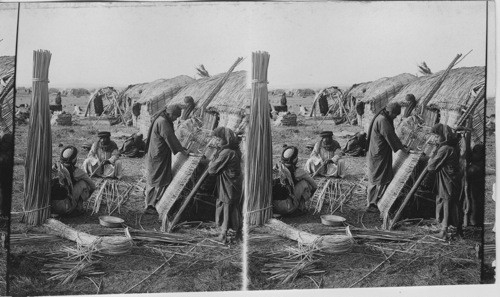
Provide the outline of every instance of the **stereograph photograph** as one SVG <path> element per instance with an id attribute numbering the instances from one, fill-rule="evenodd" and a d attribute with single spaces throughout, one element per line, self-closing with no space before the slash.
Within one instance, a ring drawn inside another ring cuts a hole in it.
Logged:
<path id="1" fill-rule="evenodd" d="M 496 289 L 495 174 L 496 7 L 494 1 L 422 1 L 200 2 L 29 2 L 0 4 L 0 48 L 1 204 L 0 295 L 26 296 L 206 292 L 230 292 L 238 295 L 285 292 L 292 294 L 362 294 L 362 288 L 384 288 L 388 294 L 434 292 L 453 295 L 456 290 L 488 296 Z"/>

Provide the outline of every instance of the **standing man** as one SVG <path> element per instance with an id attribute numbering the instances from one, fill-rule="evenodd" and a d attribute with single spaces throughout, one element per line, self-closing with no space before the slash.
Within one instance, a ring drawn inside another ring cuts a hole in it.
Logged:
<path id="1" fill-rule="evenodd" d="M 318 100 L 318 102 L 320 113 L 322 116 L 326 116 L 327 115 L 329 110 L 327 93 L 326 89 L 325 89 L 320 92 L 320 96 Z"/>
<path id="2" fill-rule="evenodd" d="M 110 139 L 110 132 L 103 131 L 98 133 L 99 140 L 93 143 L 87 158 L 83 163 L 82 168 L 90 177 L 94 176 L 116 178 L 120 179 L 122 176 L 122 165 L 119 159 L 120 154 L 116 143 Z"/>
<path id="3" fill-rule="evenodd" d="M 286 94 L 286 93 L 282 93 L 281 99 L 280 100 L 280 104 L 284 110 L 281 111 L 288 111 L 287 101 Z"/>
<path id="4" fill-rule="evenodd" d="M 370 126 L 367 139 L 369 143 L 367 155 L 368 171 L 367 206 L 366 212 L 378 212 L 377 203 L 382 196 L 393 177 L 392 164 L 392 153 L 401 149 L 406 153 L 410 152 L 401 142 L 395 132 L 393 121 L 401 112 L 401 106 L 397 103 L 389 103 L 386 108 L 375 116 Z"/>
<path id="5" fill-rule="evenodd" d="M 172 160 L 172 154 L 183 153 L 181 154 L 189 155 L 187 151 L 183 148 L 181 144 L 175 135 L 173 122 L 181 116 L 181 108 L 177 105 L 171 105 L 155 116 L 149 129 L 146 145 L 146 163 L 147 181 L 145 202 L 146 206 L 146 213 L 153 213 L 156 211 L 155 206 L 172 180 L 173 179 L 171 166 Z"/>

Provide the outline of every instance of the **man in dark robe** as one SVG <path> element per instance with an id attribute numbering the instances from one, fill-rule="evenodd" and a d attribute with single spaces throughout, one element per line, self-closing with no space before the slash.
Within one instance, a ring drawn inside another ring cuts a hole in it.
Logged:
<path id="1" fill-rule="evenodd" d="M 368 134 L 368 150 L 367 154 L 368 172 L 367 203 L 367 212 L 378 212 L 377 203 L 382 196 L 393 177 L 392 164 L 392 153 L 401 149 L 406 153 L 410 152 L 403 145 L 395 132 L 393 121 L 401 112 L 401 106 L 397 103 L 389 103 L 386 108 L 377 114 L 373 119 L 370 126 Z"/>
<path id="2" fill-rule="evenodd" d="M 474 146 L 471 153 L 470 163 L 467 170 L 467 175 L 469 206 L 467 209 L 464 225 L 465 226 L 469 224 L 475 226 L 483 226 L 484 216 L 485 185 L 485 146 L 480 143 Z"/>
<path id="3" fill-rule="evenodd" d="M 231 129 L 223 127 L 218 127 L 213 132 L 213 136 L 218 139 L 218 146 L 220 147 L 208 167 L 208 173 L 217 176 L 217 185 L 218 197 L 216 203 L 216 209 L 215 220 L 217 225 L 219 225 L 221 213 L 224 217 L 221 225 L 221 233 L 218 240 L 226 242 L 227 231 L 229 227 L 235 231 L 238 239 L 242 237 L 242 229 L 243 225 L 242 210 L 243 199 L 242 188 L 243 177 L 241 169 L 241 153 L 239 149 L 239 140 Z"/>
<path id="4" fill-rule="evenodd" d="M 280 105 L 282 106 L 282 111 L 288 111 L 287 101 L 286 94 L 284 93 L 282 93 L 280 101 Z"/>
<path id="5" fill-rule="evenodd" d="M 172 154 L 182 153 L 188 155 L 188 153 L 183 147 L 175 135 L 173 122 L 181 115 L 181 108 L 177 105 L 170 105 L 155 116 L 149 129 L 146 145 L 147 154 L 145 160 L 146 163 L 147 181 L 145 197 L 146 213 L 153 213 L 156 211 L 155 207 L 156 203 L 160 200 L 163 193 L 173 179 L 171 166 L 172 160 Z"/>
<path id="6" fill-rule="evenodd" d="M 14 137 L 12 133 L 6 129 L 4 131 L 0 131 L 0 199 L 0 209 L 2 217 L 6 218 L 10 212 L 11 204 L 13 166 L 14 150 Z M 4 121 L 1 119 L 0 117 L 0 121 Z"/>
<path id="7" fill-rule="evenodd" d="M 462 205 L 460 205 L 461 180 L 460 165 L 459 160 L 460 156 L 460 152 L 458 144 L 459 140 L 455 133 L 454 134 L 449 126 L 442 124 L 437 124 L 431 128 L 431 133 L 438 135 L 440 140 L 439 147 L 436 153 L 428 162 L 427 169 L 431 172 L 436 172 L 436 187 L 437 191 L 436 204 L 436 219 L 441 225 L 441 231 L 437 237 L 445 239 L 447 236 L 447 229 L 450 224 L 456 226 L 458 235 L 462 235 Z"/>
<path id="8" fill-rule="evenodd" d="M 128 137 L 122 146 L 120 150 L 121 155 L 131 158 L 140 158 L 144 156 L 145 150 L 145 142 L 143 141 L 143 137 L 142 133 L 135 133 Z"/>
<path id="9" fill-rule="evenodd" d="M 327 95 L 325 90 L 323 90 L 318 100 L 318 102 L 320 113 L 323 116 L 327 115 L 329 109 L 328 104 Z"/>
<path id="10" fill-rule="evenodd" d="M 345 146 L 343 150 L 343 153 L 352 157 L 365 156 L 366 152 L 366 141 L 367 143 L 366 137 L 366 133 L 364 132 L 357 132 L 354 136 L 349 139 Z"/>

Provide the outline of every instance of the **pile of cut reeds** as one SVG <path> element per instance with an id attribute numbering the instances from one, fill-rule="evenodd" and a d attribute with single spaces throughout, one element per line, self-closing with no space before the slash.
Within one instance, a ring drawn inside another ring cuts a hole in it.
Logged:
<path id="1" fill-rule="evenodd" d="M 41 245 L 46 244 L 50 242 L 60 242 L 61 240 L 60 238 L 54 235 L 48 234 L 41 234 L 27 233 L 21 234 L 15 233 L 11 233 L 10 236 L 10 243 L 17 246 L 21 246 L 29 244 L 37 244 Z"/>
<path id="2" fill-rule="evenodd" d="M 301 246 L 294 248 L 289 248 L 283 251 L 273 252 L 266 255 L 270 257 L 270 262 L 266 263 L 262 272 L 270 274 L 269 280 L 278 280 L 282 284 L 292 282 L 299 277 L 303 276 L 326 273 L 325 269 L 321 271 L 318 267 L 321 261 L 316 258 L 322 254 L 319 253 L 320 249 L 315 246 Z"/>
<path id="3" fill-rule="evenodd" d="M 50 186 L 52 155 L 52 147 L 50 117 L 48 85 L 48 73 L 51 57 L 51 52 L 44 50 L 33 51 L 34 68 L 33 66 L 33 93 L 31 103 L 31 111 L 29 121 L 29 126 L 25 167 L 23 216 L 22 221 L 30 225 L 40 225 L 50 216 Z"/>
<path id="4" fill-rule="evenodd" d="M 125 232 L 135 241 L 141 241 L 154 242 L 161 243 L 169 245 L 186 245 L 195 244 L 199 242 L 199 240 L 178 234 L 169 233 L 153 231 L 149 231 L 127 228 Z M 108 233 L 110 234 L 123 234 L 123 230 L 115 230 Z"/>
<path id="5" fill-rule="evenodd" d="M 343 206 L 350 201 L 358 184 L 348 181 L 336 179 L 328 179 L 322 186 L 316 193 L 309 202 L 309 208 L 314 210 L 314 214 L 321 213 L 325 201 L 328 206 L 327 213 L 332 214 L 340 209 L 340 212 L 343 212 Z"/>
<path id="6" fill-rule="evenodd" d="M 137 186 L 120 180 L 107 179 L 103 179 L 99 185 L 98 183 L 99 190 L 94 192 L 90 198 L 88 202 L 87 207 L 92 209 L 92 214 L 99 212 L 102 202 L 105 202 L 106 208 L 106 212 L 110 215 L 117 211 L 121 213 L 122 206 L 127 202 L 130 197 L 131 193 Z"/>
<path id="7" fill-rule="evenodd" d="M 418 237 L 415 235 L 409 234 L 406 232 L 389 231 L 385 230 L 373 229 L 366 229 L 349 226 L 352 236 L 355 240 L 370 241 L 400 242 L 409 242 L 413 241 Z M 328 230 L 328 234 L 346 234 L 346 227 L 330 227 Z"/>
<path id="8" fill-rule="evenodd" d="M 64 285 L 74 281 L 77 278 L 83 276 L 96 276 L 105 274 L 97 268 L 96 265 L 99 261 L 99 257 L 97 254 L 97 248 L 95 244 L 90 246 L 77 246 L 76 248 L 64 247 L 57 251 L 46 254 L 47 263 L 44 266 L 41 272 L 50 275 L 49 280 L 58 281 L 60 285 Z"/>
<path id="9" fill-rule="evenodd" d="M 245 206 L 246 220 L 250 225 L 262 225 L 271 217 L 272 213 L 272 143 L 270 117 L 267 86 L 267 72 L 270 55 L 266 52 L 254 52 L 252 55 L 252 101 L 250 104 L 250 114 L 247 135 L 251 135 L 251 141 L 247 141 L 245 169 L 245 196 L 247 202 Z"/>

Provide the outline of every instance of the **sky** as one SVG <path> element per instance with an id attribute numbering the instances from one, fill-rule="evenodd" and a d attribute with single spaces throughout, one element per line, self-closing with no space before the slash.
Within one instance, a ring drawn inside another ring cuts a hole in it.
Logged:
<path id="1" fill-rule="evenodd" d="M 14 3 L 0 3 L 0 56 L 14 56 L 16 53 L 16 42 L 17 20 L 17 9 L 18 5 Z"/>
<path id="2" fill-rule="evenodd" d="M 211 74 L 225 72 L 238 57 L 245 57 L 244 62 L 235 70 L 250 69 L 252 51 L 262 50 L 270 53 L 269 75 L 269 88 L 315 87 L 336 85 L 343 86 L 405 73 L 419 74 L 417 65 L 423 61 L 435 72 L 445 69 L 456 54 L 472 51 L 458 66 L 484 66 L 486 57 L 486 6 L 484 2 L 373 2 L 257 3 L 110 3 L 75 4 L 65 3 L 40 4 L 26 3 L 21 5 L 18 57 L 18 85 L 31 85 L 32 51 L 36 49 L 46 49 L 53 52 L 49 75 L 52 87 L 87 86 L 121 86 L 183 75 L 195 76 L 195 67 L 202 63 Z M 494 47 L 491 45 L 489 57 L 494 57 Z M 489 71 L 488 75 L 493 76 L 495 71 Z"/>

